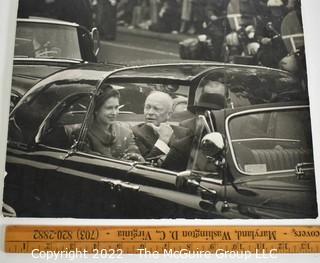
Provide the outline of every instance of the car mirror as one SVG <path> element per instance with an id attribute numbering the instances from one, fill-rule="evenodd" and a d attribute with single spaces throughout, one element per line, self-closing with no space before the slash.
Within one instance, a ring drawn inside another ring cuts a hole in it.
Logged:
<path id="1" fill-rule="evenodd" d="M 100 37 L 98 29 L 95 27 L 93 28 L 92 28 L 91 32 L 90 32 L 92 40 L 93 40 L 94 46 L 94 50 L 93 50 L 96 57 L 98 56 L 100 49 Z"/>
<path id="2" fill-rule="evenodd" d="M 222 153 L 225 148 L 225 145 L 223 137 L 221 133 L 216 132 L 212 132 L 210 133 L 205 135 L 201 141 L 201 149 L 205 155 L 214 158 L 219 157 Z"/>

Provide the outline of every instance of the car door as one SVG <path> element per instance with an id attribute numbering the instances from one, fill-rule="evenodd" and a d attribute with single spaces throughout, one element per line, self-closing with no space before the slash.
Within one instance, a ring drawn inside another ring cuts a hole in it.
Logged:
<path id="1" fill-rule="evenodd" d="M 114 218 L 163 218 L 184 217 L 184 209 L 198 209 L 199 207 L 194 195 L 180 192 L 176 190 L 176 178 L 178 173 L 176 172 L 156 167 L 150 162 L 135 162 L 118 158 L 107 157 L 93 152 L 88 152 L 82 146 L 85 142 L 87 128 L 90 123 L 90 119 L 93 114 L 91 107 L 82 127 L 77 145 L 66 157 L 62 164 L 58 169 L 59 173 L 63 174 L 64 184 L 70 185 L 69 190 L 66 189 L 65 196 L 70 204 L 69 209 L 75 215 L 81 217 Z M 118 89 L 121 93 L 119 121 L 132 125 L 143 122 L 143 104 L 146 94 L 156 88 L 160 88 L 162 84 L 158 83 L 153 85 L 149 83 L 133 83 L 122 83 L 112 84 L 113 88 Z"/>
<path id="2" fill-rule="evenodd" d="M 313 218 L 317 216 L 317 209 L 315 185 L 315 177 L 313 165 L 312 141 L 309 110 L 307 105 L 298 105 L 294 103 L 288 103 L 284 105 L 269 105 L 268 107 L 243 110 L 236 112 L 229 112 L 226 121 L 227 140 L 229 151 L 227 158 L 230 174 L 229 178 L 233 178 L 228 189 L 228 201 L 237 205 L 240 213 L 256 218 Z"/>
<path id="3" fill-rule="evenodd" d="M 69 200 L 61 198 L 66 191 L 66 188 L 70 187 L 62 177 L 58 168 L 63 164 L 64 160 L 72 150 L 72 147 L 76 138 L 71 132 L 71 130 L 79 130 L 87 112 L 92 96 L 90 93 L 79 93 L 68 96 L 54 107 L 40 125 L 33 139 L 34 143 L 25 144 L 13 142 L 9 142 L 7 162 L 8 171 L 10 175 L 6 183 L 6 191 L 10 196 L 9 200 L 23 195 L 24 198 L 22 202 L 18 200 L 11 206 L 18 208 L 17 215 L 55 217 L 64 215 L 64 203 Z M 12 187 L 18 183 L 19 188 L 12 192 Z M 20 210 L 20 204 L 25 204 L 28 206 Z M 22 190 L 22 193 L 16 193 Z"/>
<path id="4" fill-rule="evenodd" d="M 29 148 L 29 146 L 22 143 L 13 142 L 9 142 L 7 151 L 6 170 L 8 174 L 6 175 L 4 185 L 4 194 L 3 199 L 5 203 L 13 207 L 18 217 L 39 217 L 46 216 L 50 217 L 55 215 L 55 205 L 53 201 L 57 198 L 57 193 L 60 186 L 57 182 L 58 177 L 56 171 L 60 163 L 63 159 L 67 151 L 57 149 L 40 147 L 34 148 Z"/>
<path id="5" fill-rule="evenodd" d="M 122 175 L 121 170 L 127 170 L 127 164 L 123 167 L 120 162 L 118 166 L 113 163 L 105 160 L 99 163 L 98 157 L 79 153 L 78 149 L 81 143 L 79 138 L 83 137 L 84 132 L 90 111 L 94 96 L 90 93 L 76 93 L 67 97 L 54 108 L 40 126 L 40 127 L 35 139 L 38 147 L 58 149 L 64 153 L 56 169 L 57 176 L 56 183 L 58 186 L 55 201 L 55 217 L 69 217 L 88 218 L 121 217 L 116 200 L 122 200 L 117 197 L 117 191 L 107 187 L 109 185 L 102 179 L 106 174 L 115 181 L 117 177 L 116 173 Z"/>

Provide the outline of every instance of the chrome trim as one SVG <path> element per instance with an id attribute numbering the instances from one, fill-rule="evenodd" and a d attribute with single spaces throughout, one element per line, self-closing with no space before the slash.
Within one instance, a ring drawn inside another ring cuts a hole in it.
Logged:
<path id="1" fill-rule="evenodd" d="M 79 157 L 80 158 L 92 157 L 98 161 L 107 161 L 111 163 L 123 165 L 128 167 L 127 171 L 125 172 L 129 174 L 135 169 L 139 169 L 148 172 L 152 172 L 161 173 L 161 176 L 159 176 L 155 177 L 150 174 L 148 174 L 148 178 L 154 179 L 158 181 L 169 183 L 174 183 L 170 181 L 162 178 L 160 177 L 165 176 L 177 176 L 178 173 L 163 169 L 146 166 L 144 166 L 140 164 L 134 165 L 136 163 L 117 159 L 107 158 L 109 157 L 100 156 L 82 152 L 77 150 L 76 155 L 73 155 L 73 158 Z M 87 163 L 91 163 L 89 159 L 87 159 Z M 142 176 L 146 177 L 147 176 L 141 175 Z M 175 177 L 174 180 L 175 182 Z"/>
<path id="2" fill-rule="evenodd" d="M 56 58 L 58 59 L 53 58 L 49 59 L 39 58 L 21 57 L 14 57 L 14 61 L 18 61 L 17 62 L 21 61 L 25 61 L 44 62 L 52 62 L 69 63 L 80 64 L 83 60 L 81 58 L 77 59 L 64 59 Z"/>
<path id="3" fill-rule="evenodd" d="M 233 147 L 228 124 L 231 118 L 233 118 L 237 116 L 245 115 L 250 113 L 265 112 L 289 110 L 298 109 L 305 109 L 309 108 L 309 105 L 301 105 L 297 106 L 287 106 L 267 108 L 252 109 L 234 113 L 229 115 L 226 119 L 225 121 L 225 125 L 226 135 L 233 162 L 238 172 L 244 175 L 255 176 L 267 175 L 271 174 L 282 173 L 294 172 L 296 170 L 293 168 L 294 169 L 275 171 L 270 171 L 262 173 L 249 173 L 245 172 L 240 169 L 236 160 L 236 159 Z"/>
<path id="4" fill-rule="evenodd" d="M 146 166 L 139 164 L 135 166 L 137 167 L 135 168 L 138 168 L 144 170 L 156 172 L 166 172 L 166 174 L 171 175 L 176 175 L 179 173 L 171 171 L 166 169 L 149 166 Z"/>
<path id="5" fill-rule="evenodd" d="M 261 138 L 257 137 L 259 138 L 243 139 L 236 139 L 231 141 L 233 142 L 237 142 L 254 141 L 262 141 L 266 140 L 271 141 L 277 141 L 294 142 L 300 142 L 300 140 L 289 139 L 275 138 Z"/>
<path id="6" fill-rule="evenodd" d="M 132 183 L 120 180 L 106 178 L 102 178 L 101 181 L 106 183 L 110 185 L 112 188 L 116 188 L 119 192 L 120 190 L 121 192 L 122 188 L 133 190 L 135 191 L 139 191 L 140 190 L 140 186 L 136 184 L 132 184 Z"/>
<path id="7" fill-rule="evenodd" d="M 85 156 L 97 158 L 100 160 L 103 160 L 119 164 L 122 164 L 127 165 L 131 167 L 135 163 L 123 160 L 115 159 L 97 155 L 92 154 L 83 152 L 84 151 L 77 151 L 76 153 L 81 156 Z M 168 170 L 160 168 L 145 166 L 141 164 L 138 164 L 133 167 L 136 168 L 143 170 L 157 172 L 164 172 L 168 175 L 176 175 L 179 173 Z"/>
<path id="8" fill-rule="evenodd" d="M 45 24 L 62 25 L 75 27 L 79 27 L 79 24 L 71 22 L 69 22 L 61 20 L 53 19 L 38 17 L 34 17 L 32 18 L 18 18 L 17 20 L 18 24 L 19 22 L 28 23 L 38 23 Z"/>
<path id="9" fill-rule="evenodd" d="M 206 66 L 206 65 L 211 67 L 194 76 L 192 76 L 192 80 L 198 76 L 211 70 L 213 70 L 213 66 L 217 68 L 215 69 L 224 68 L 228 66 L 236 68 L 255 69 L 262 69 L 277 72 L 283 73 L 289 75 L 291 74 L 288 71 L 277 69 L 260 66 L 244 65 L 240 64 L 220 63 L 216 62 L 212 63 L 204 61 L 202 62 L 177 62 L 153 64 L 130 66 L 126 66 L 122 69 L 123 71 L 136 69 L 147 68 L 159 67 L 172 66 L 198 66 L 196 65 L 202 66 Z"/>
<path id="10" fill-rule="evenodd" d="M 86 153 L 82 151 L 76 151 L 76 154 L 81 157 L 85 156 L 86 157 L 93 157 L 97 159 L 98 160 L 113 162 L 113 163 L 126 165 L 130 167 L 131 165 L 132 167 L 132 163 L 128 162 L 129 161 L 124 161 L 116 159 L 110 158 L 103 156 L 96 155 L 88 153 Z"/>
<path id="11" fill-rule="evenodd" d="M 203 176 L 201 176 L 201 182 L 210 183 L 218 184 L 221 185 L 223 184 L 223 180 L 221 179 L 216 179 Z"/>

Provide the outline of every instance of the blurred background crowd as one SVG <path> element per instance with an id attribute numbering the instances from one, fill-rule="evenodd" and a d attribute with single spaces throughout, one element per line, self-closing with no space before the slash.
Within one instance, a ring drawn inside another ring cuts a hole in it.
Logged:
<path id="1" fill-rule="evenodd" d="M 102 40 L 112 40 L 116 39 L 117 25 L 132 30 L 141 30 L 173 34 L 183 34 L 187 36 L 185 40 L 179 43 L 180 47 L 180 57 L 188 59 L 198 59 L 247 64 L 255 64 L 285 69 L 295 72 L 301 72 L 301 64 L 305 72 L 304 47 L 300 0 L 20 0 L 18 17 L 26 17 L 32 15 L 46 16 L 79 23 L 89 29 L 94 26 L 98 27 Z"/>
<path id="2" fill-rule="evenodd" d="M 207 24 L 218 18 L 228 17 L 231 28 L 239 26 L 236 20 L 239 20 L 236 15 L 241 14 L 242 16 L 253 17 L 261 21 L 265 20 L 272 21 L 275 28 L 279 32 L 282 20 L 290 11 L 295 10 L 300 11 L 300 0 L 20 0 L 19 5 L 19 16 L 37 15 L 57 18 L 70 21 L 76 22 L 90 28 L 95 25 L 100 27 L 102 35 L 108 36 L 108 31 L 117 24 L 127 26 L 130 28 L 140 28 L 159 32 L 174 33 L 200 34 L 206 31 Z"/>

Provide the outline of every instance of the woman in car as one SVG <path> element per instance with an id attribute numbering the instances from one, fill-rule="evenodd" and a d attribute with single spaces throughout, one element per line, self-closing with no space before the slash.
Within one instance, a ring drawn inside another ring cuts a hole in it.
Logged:
<path id="1" fill-rule="evenodd" d="M 119 103 L 120 95 L 118 91 L 114 89 L 109 85 L 102 88 L 102 90 L 99 95 L 95 98 L 95 102 L 92 122 L 88 129 L 86 141 L 86 147 L 88 152 L 97 154 L 112 158 L 121 159 L 127 159 L 139 161 L 143 161 L 143 158 L 140 154 L 138 147 L 136 146 L 133 134 L 129 126 L 125 123 L 119 122 L 116 120 L 119 113 Z"/>

